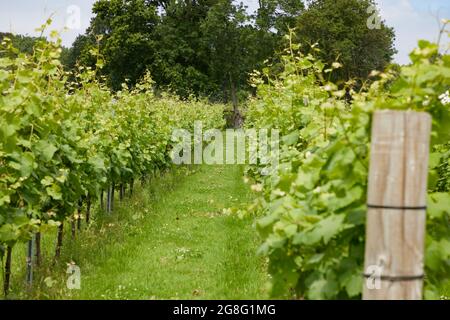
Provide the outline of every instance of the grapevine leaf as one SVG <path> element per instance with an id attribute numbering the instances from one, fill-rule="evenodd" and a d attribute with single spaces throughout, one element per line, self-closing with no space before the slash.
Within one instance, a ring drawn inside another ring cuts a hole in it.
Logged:
<path id="1" fill-rule="evenodd" d="M 51 197 L 56 200 L 60 200 L 62 199 L 62 195 L 61 188 L 58 184 L 53 183 L 51 186 L 46 188 L 47 194 Z"/>
<path id="2" fill-rule="evenodd" d="M 49 142 L 45 140 L 42 140 L 38 142 L 36 146 L 37 151 L 41 154 L 45 162 L 46 161 L 50 161 L 53 157 L 54 153 L 58 150 L 57 149 L 54 145 Z"/>
<path id="3" fill-rule="evenodd" d="M 428 207 L 427 211 L 429 215 L 433 218 L 438 218 L 442 217 L 445 213 L 450 214 L 450 193 L 439 192 L 437 193 L 429 194 L 428 197 Z"/>

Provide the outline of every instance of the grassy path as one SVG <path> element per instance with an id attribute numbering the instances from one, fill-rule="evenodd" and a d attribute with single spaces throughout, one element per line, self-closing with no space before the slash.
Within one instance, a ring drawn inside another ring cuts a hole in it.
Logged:
<path id="1" fill-rule="evenodd" d="M 267 280 L 262 259 L 255 254 L 258 244 L 258 238 L 251 218 L 241 219 L 235 216 L 223 214 L 223 208 L 243 205 L 251 200 L 251 195 L 242 180 L 242 168 L 238 166 L 201 166 L 192 171 L 184 171 L 159 179 L 136 191 L 135 196 L 119 206 L 113 217 L 96 222 L 95 230 L 85 230 L 76 242 L 68 241 L 62 260 L 73 261 L 81 267 L 81 290 L 54 289 L 50 297 L 56 295 L 60 298 L 93 299 L 256 299 L 267 298 L 264 288 Z"/>

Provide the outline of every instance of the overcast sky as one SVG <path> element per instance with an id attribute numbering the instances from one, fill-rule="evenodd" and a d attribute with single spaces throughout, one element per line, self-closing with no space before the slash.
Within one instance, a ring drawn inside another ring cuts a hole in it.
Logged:
<path id="1" fill-rule="evenodd" d="M 23 34 L 36 35 L 35 28 L 40 26 L 53 13 L 53 29 L 62 31 L 68 22 L 73 28 L 62 32 L 63 45 L 70 46 L 78 34 L 83 33 L 88 26 L 92 16 L 91 9 L 95 0 L 0 0 L 0 31 Z M 408 54 L 416 45 L 419 39 L 437 40 L 438 31 L 437 17 L 450 19 L 450 0 L 377 0 L 382 17 L 388 25 L 394 27 L 396 34 L 396 46 L 398 53 L 395 57 L 396 62 L 405 63 L 409 61 Z M 251 12 L 257 8 L 258 0 L 243 0 Z M 80 13 L 80 24 L 76 25 L 74 18 L 77 14 L 78 9 Z M 449 39 L 445 37 L 445 41 L 449 44 Z"/>

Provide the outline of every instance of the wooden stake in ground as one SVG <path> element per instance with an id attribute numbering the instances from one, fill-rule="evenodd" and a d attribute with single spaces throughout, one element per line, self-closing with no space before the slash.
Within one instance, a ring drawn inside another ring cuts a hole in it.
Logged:
<path id="1" fill-rule="evenodd" d="M 113 182 L 111 187 L 111 191 L 110 206 L 110 213 L 112 213 L 114 209 L 114 205 L 115 189 L 115 183 Z"/>
<path id="2" fill-rule="evenodd" d="M 88 224 L 89 226 L 90 220 L 91 204 L 91 198 L 88 192 L 86 199 L 86 224 Z"/>
<path id="3" fill-rule="evenodd" d="M 7 297 L 9 292 L 10 280 L 11 274 L 12 248 L 11 246 L 7 246 L 6 255 L 6 259 L 4 273 L 4 286 L 3 290 L 4 292 L 4 296 Z"/>
<path id="4" fill-rule="evenodd" d="M 123 200 L 125 193 L 125 185 L 126 184 L 122 183 L 120 185 L 120 190 L 119 195 L 120 201 L 124 201 Z"/>
<path id="5" fill-rule="evenodd" d="M 109 185 L 107 190 L 106 197 L 106 211 L 108 214 L 112 211 L 110 209 L 111 199 L 111 188 Z"/>
<path id="6" fill-rule="evenodd" d="M 63 238 L 64 226 L 64 222 L 62 221 L 58 227 L 57 240 L 55 252 L 54 263 L 59 259 L 61 253 L 61 249 L 63 244 Z"/>
<path id="7" fill-rule="evenodd" d="M 28 241 L 27 251 L 26 266 L 26 279 L 28 290 L 31 290 L 33 282 L 33 251 L 35 243 L 35 236 L 33 235 L 32 239 Z"/>
<path id="8" fill-rule="evenodd" d="M 41 232 L 37 232 L 35 235 L 35 252 L 36 266 L 38 266 L 38 268 L 41 264 Z"/>
<path id="9" fill-rule="evenodd" d="M 71 217 L 71 231 L 72 239 L 75 239 L 76 237 L 76 218 L 74 214 Z"/>
<path id="10" fill-rule="evenodd" d="M 101 210 L 104 210 L 104 201 L 103 203 L 104 195 L 104 191 L 102 188 L 100 198 L 100 204 Z"/>
<path id="11" fill-rule="evenodd" d="M 77 220 L 77 229 L 80 230 L 81 230 L 81 220 L 82 210 L 83 202 L 81 198 L 78 203 Z"/>
<path id="12" fill-rule="evenodd" d="M 372 125 L 372 136 L 368 189 L 368 205 L 366 239 L 363 294 L 363 299 L 408 300 L 422 299 L 425 225 L 426 215 L 426 204 L 429 146 L 431 126 L 431 118 L 429 114 L 409 111 L 394 111 L 387 110 L 375 112 Z"/>

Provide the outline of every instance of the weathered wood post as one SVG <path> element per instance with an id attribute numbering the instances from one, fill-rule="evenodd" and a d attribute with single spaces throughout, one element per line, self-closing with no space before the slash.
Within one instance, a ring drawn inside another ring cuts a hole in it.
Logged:
<path id="1" fill-rule="evenodd" d="M 26 280 L 28 292 L 32 290 L 33 280 L 33 251 L 35 244 L 35 235 L 33 235 L 31 240 L 28 241 L 27 249 L 26 268 Z"/>
<path id="2" fill-rule="evenodd" d="M 415 300 L 422 299 L 424 247 L 429 146 L 431 126 L 431 115 L 422 112 L 385 110 L 375 112 L 372 123 L 371 150 L 368 187 L 368 202 L 365 256 L 363 291 L 363 299 L 372 300 L 376 299 L 389 300 Z"/>

